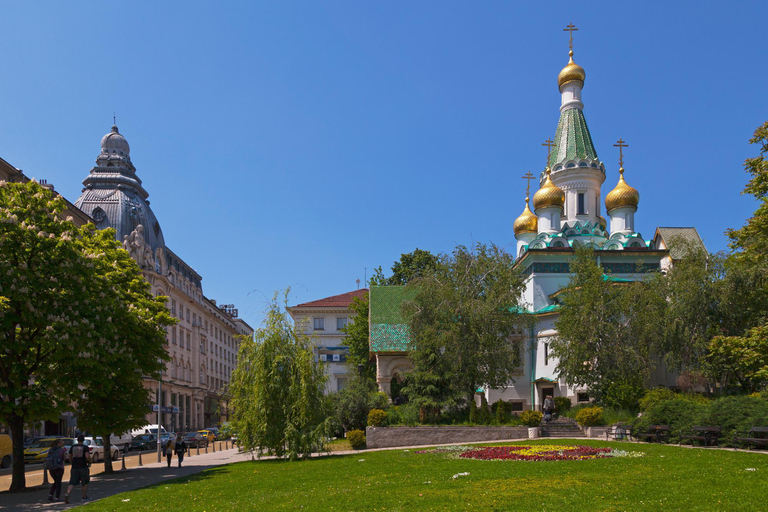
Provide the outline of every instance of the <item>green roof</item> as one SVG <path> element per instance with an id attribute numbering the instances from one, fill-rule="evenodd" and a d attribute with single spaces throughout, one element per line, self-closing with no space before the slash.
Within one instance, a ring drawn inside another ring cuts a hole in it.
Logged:
<path id="1" fill-rule="evenodd" d="M 598 162 L 599 160 L 582 110 L 577 108 L 571 108 L 561 112 L 557 128 L 549 163 L 550 168 L 554 170 L 555 165 L 572 160 L 589 159 Z"/>
<path id="2" fill-rule="evenodd" d="M 634 281 L 628 279 L 616 277 L 604 274 L 602 276 L 603 281 L 612 282 L 616 282 L 627 283 L 632 282 Z"/>
<path id="3" fill-rule="evenodd" d="M 369 347 L 371 352 L 402 351 L 407 351 L 410 341 L 410 330 L 403 316 L 401 308 L 404 301 L 412 299 L 415 294 L 415 290 L 402 286 L 371 286 L 369 298 L 370 302 L 370 330 Z"/>

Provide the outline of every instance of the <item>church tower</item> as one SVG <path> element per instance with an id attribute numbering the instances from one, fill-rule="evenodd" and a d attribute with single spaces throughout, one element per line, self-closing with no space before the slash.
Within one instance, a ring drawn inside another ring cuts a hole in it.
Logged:
<path id="1" fill-rule="evenodd" d="M 553 145 L 548 164 L 552 182 L 565 193 L 565 199 L 562 222 L 572 228 L 577 224 L 583 228 L 588 223 L 592 226 L 606 224 L 600 214 L 601 194 L 601 186 L 605 179 L 605 169 L 596 152 L 583 111 L 584 105 L 581 98 L 581 92 L 584 86 L 586 74 L 584 69 L 573 61 L 573 32 L 579 30 L 571 23 L 565 30 L 570 32 L 569 55 L 569 62 L 560 72 L 557 79 L 558 87 L 561 94 L 560 116 Z M 541 173 L 540 182 L 543 186 L 548 179 L 545 173 Z"/>

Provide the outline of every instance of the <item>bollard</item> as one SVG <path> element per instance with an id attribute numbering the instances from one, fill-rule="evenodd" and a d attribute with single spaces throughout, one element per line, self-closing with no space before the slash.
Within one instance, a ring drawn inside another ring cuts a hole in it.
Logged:
<path id="1" fill-rule="evenodd" d="M 215 441 L 212 444 L 212 450 L 214 454 L 216 452 Z"/>
<path id="2" fill-rule="evenodd" d="M 206 441 L 205 450 L 206 455 L 208 452 L 208 444 Z"/>
<path id="3" fill-rule="evenodd" d="M 139 466 L 143 466 L 142 459 L 142 453 L 143 452 L 139 451 L 139 457 L 138 464 Z"/>
<path id="4" fill-rule="evenodd" d="M 125 452 L 123 452 L 122 457 L 122 463 L 121 470 L 125 470 L 126 469 L 125 460 Z"/>
<path id="5" fill-rule="evenodd" d="M 44 474 L 43 485 L 45 486 L 49 485 L 48 475 L 48 471 L 47 471 L 44 466 L 43 472 Z"/>
<path id="6" fill-rule="evenodd" d="M 199 442 L 196 446 L 197 451 L 196 455 L 200 455 Z"/>
<path id="7" fill-rule="evenodd" d="M 229 450 L 229 440 L 227 440 L 226 442 L 226 446 L 225 444 L 227 450 Z"/>

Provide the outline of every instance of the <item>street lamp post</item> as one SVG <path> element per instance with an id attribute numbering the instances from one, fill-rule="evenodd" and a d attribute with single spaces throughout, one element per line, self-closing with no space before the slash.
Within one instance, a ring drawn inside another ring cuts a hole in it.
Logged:
<path id="1" fill-rule="evenodd" d="M 162 458 L 161 453 L 161 429 L 162 393 L 162 380 L 158 378 L 158 395 L 157 399 L 158 403 L 157 422 L 157 463 L 161 462 Z"/>

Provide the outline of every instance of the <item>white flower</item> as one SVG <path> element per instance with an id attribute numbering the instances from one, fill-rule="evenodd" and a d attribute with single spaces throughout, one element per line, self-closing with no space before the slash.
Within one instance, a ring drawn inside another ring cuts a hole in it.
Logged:
<path id="1" fill-rule="evenodd" d="M 744 470 L 749 471 L 756 471 L 756 468 L 747 468 Z"/>

